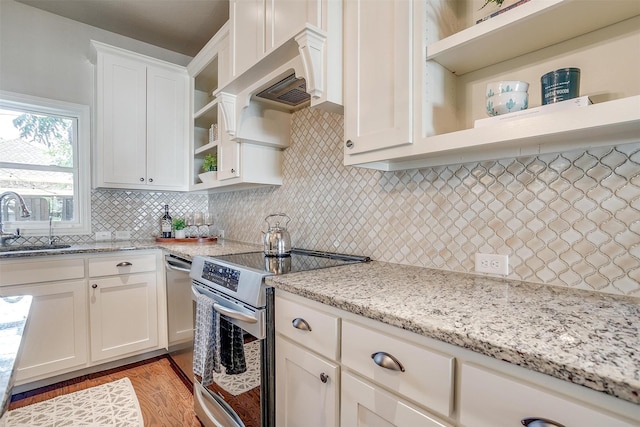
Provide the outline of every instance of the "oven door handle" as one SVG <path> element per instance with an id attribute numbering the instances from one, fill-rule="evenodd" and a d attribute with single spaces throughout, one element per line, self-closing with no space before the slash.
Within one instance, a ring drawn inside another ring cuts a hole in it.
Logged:
<path id="1" fill-rule="evenodd" d="M 230 318 L 242 321 L 253 324 L 259 322 L 256 318 L 243 313 L 223 306 L 217 303 L 214 303 L 213 308 L 220 313 Z M 200 294 L 193 285 L 192 290 L 194 301 L 197 301 L 197 299 Z"/>
<path id="2" fill-rule="evenodd" d="M 240 312 L 223 306 L 217 303 L 214 303 L 213 307 L 220 313 L 230 318 L 243 321 L 249 323 L 257 323 L 257 319 L 255 318 Z"/>

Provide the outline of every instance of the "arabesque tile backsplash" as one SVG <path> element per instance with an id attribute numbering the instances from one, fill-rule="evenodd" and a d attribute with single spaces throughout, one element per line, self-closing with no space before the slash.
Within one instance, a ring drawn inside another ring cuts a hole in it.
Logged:
<path id="1" fill-rule="evenodd" d="M 260 243 L 262 230 L 266 230 L 265 215 L 283 211 L 291 217 L 289 228 L 293 246 L 366 255 L 378 260 L 462 272 L 473 272 L 475 252 L 509 254 L 510 278 L 640 297 L 640 143 L 557 154 L 392 172 L 385 172 L 343 166 L 343 116 L 306 108 L 294 114 L 291 146 L 284 151 L 284 184 L 280 187 L 210 195 L 209 206 L 228 239 Z"/>
<path id="2" fill-rule="evenodd" d="M 131 230 L 133 240 L 147 239 L 158 232 L 158 219 L 164 204 L 168 203 L 174 216 L 184 215 L 188 211 L 209 209 L 216 214 L 216 224 L 211 228 L 225 230 L 226 238 L 259 244 L 266 226 L 264 219 L 269 213 L 284 212 L 292 218 L 289 228 L 294 246 L 370 256 L 376 260 L 463 272 L 473 272 L 475 252 L 509 254 L 509 278 L 640 297 L 640 143 L 557 154 L 392 172 L 385 172 L 343 166 L 343 116 L 306 108 L 294 114 L 291 146 L 284 151 L 284 181 L 283 186 L 214 194 L 148 193 L 113 190 L 93 190 L 92 195 L 92 231 Z M 66 241 L 91 242 L 94 236 L 65 236 Z"/>

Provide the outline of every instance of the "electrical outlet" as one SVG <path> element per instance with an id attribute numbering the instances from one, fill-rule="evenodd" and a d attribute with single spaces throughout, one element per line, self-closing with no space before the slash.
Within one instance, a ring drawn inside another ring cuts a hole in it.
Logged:
<path id="1" fill-rule="evenodd" d="M 487 254 L 475 253 L 475 270 L 476 272 L 502 275 L 507 276 L 509 272 L 508 261 L 508 255 Z"/>
<path id="2" fill-rule="evenodd" d="M 131 236 L 131 232 L 128 230 L 122 230 L 120 231 L 116 231 L 115 234 L 115 239 L 118 240 L 130 240 Z"/>
<path id="3" fill-rule="evenodd" d="M 100 232 L 96 232 L 95 235 L 95 240 L 98 241 L 104 241 L 111 240 L 111 232 L 107 231 L 102 231 Z"/>

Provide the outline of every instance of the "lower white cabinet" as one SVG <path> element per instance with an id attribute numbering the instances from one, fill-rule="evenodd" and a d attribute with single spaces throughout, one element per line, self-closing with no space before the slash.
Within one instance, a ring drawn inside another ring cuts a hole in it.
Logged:
<path id="1" fill-rule="evenodd" d="M 0 288 L 0 295 L 5 296 L 32 295 L 33 299 L 24 340 L 22 353 L 18 365 L 16 381 L 17 385 L 37 380 L 84 367 L 88 360 L 87 342 L 88 340 L 86 292 L 86 282 L 82 280 L 70 280 L 68 281 L 52 282 L 4 287 Z"/>
<path id="2" fill-rule="evenodd" d="M 339 367 L 337 363 L 329 361 L 302 347 L 292 343 L 284 338 L 276 336 L 276 424 L 281 427 L 322 427 L 339 426 Z"/>
<path id="3" fill-rule="evenodd" d="M 428 413 L 408 403 L 394 394 L 384 391 L 379 387 L 372 384 L 349 373 L 343 372 L 342 376 L 341 399 L 341 426 L 373 427 L 414 427 L 418 426 L 429 427 L 442 427 L 447 426 Z"/>
<path id="4" fill-rule="evenodd" d="M 167 347 L 166 300 L 160 250 L 141 251 L 126 251 L 95 255 L 61 255 L 0 259 L 0 296 L 32 295 L 33 299 L 24 339 L 24 345 L 18 365 L 16 384 L 26 390 L 32 385 L 40 387 L 43 380 L 51 381 L 53 377 Z"/>
<path id="5" fill-rule="evenodd" d="M 149 273 L 127 274 L 104 278 L 92 278 L 89 293 L 90 313 L 91 349 L 91 361 L 99 361 L 125 355 L 147 349 L 152 349 L 158 346 L 158 312 L 156 275 L 154 271 Z"/>
<path id="6" fill-rule="evenodd" d="M 546 426 L 615 427 L 627 427 L 638 426 L 637 422 L 626 421 L 612 414 L 608 414 L 572 399 L 541 388 L 527 382 L 479 367 L 472 364 L 464 363 L 461 370 L 461 380 L 460 425 L 467 427 L 510 427 L 521 425 L 521 419 L 548 419 Z"/>

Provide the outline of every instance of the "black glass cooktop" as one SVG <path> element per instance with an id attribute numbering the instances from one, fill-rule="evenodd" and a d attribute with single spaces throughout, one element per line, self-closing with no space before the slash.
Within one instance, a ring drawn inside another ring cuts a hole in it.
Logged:
<path id="1" fill-rule="evenodd" d="M 263 252 L 255 252 L 216 256 L 215 260 L 221 260 L 240 267 L 244 267 L 277 275 L 281 274 L 304 271 L 319 269 L 343 265 L 370 261 L 370 257 L 365 257 L 314 251 L 299 249 L 293 249 L 290 255 L 281 257 L 265 256 Z"/>

